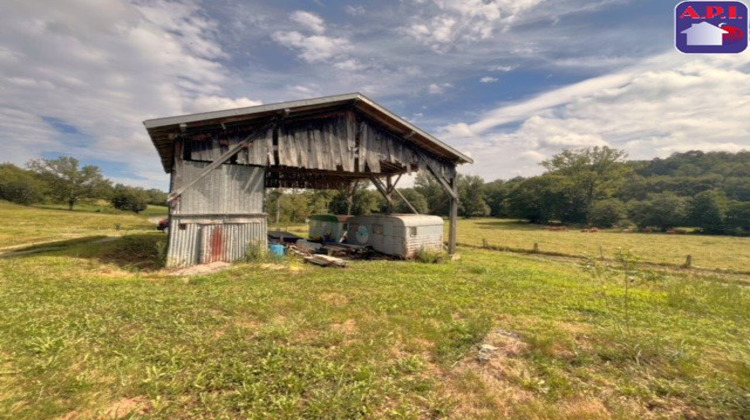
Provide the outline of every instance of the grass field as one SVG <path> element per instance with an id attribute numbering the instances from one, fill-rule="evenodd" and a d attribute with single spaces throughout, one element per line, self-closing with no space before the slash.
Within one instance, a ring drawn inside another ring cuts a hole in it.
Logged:
<path id="1" fill-rule="evenodd" d="M 745 272 L 750 272 L 750 237 L 739 237 L 696 235 L 676 235 L 656 233 L 624 233 L 614 230 L 603 230 L 596 233 L 585 233 L 575 229 L 568 231 L 548 231 L 539 226 L 510 220 L 485 218 L 484 219 L 459 220 L 458 244 L 483 247 L 483 240 L 487 240 L 489 246 L 531 251 L 537 242 L 540 252 L 579 256 L 600 257 L 600 246 L 605 258 L 614 259 L 618 249 L 629 250 L 645 262 L 678 266 L 684 264 L 687 255 L 691 255 L 694 267 Z"/>
<path id="2" fill-rule="evenodd" d="M 158 269 L 157 244 L 165 239 L 134 215 L 126 235 L 104 243 L 69 243 L 52 251 L 0 259 L 0 418 L 16 419 L 161 418 L 535 418 L 563 419 L 655 418 L 742 418 L 750 415 L 750 289 L 706 277 L 651 272 L 625 262 L 627 270 L 548 259 L 540 255 L 520 255 L 464 248 L 461 261 L 442 264 L 389 261 L 354 261 L 348 269 L 324 269 L 289 260 L 238 264 L 218 274 L 176 277 Z M 90 214 L 2 205 L 0 217 L 24 218 L 17 213 L 29 210 L 29 218 L 55 220 L 60 214 L 83 238 L 106 233 L 107 218 L 92 224 Z M 34 224 L 30 234 L 15 226 L 1 224 L 0 235 L 16 234 L 34 242 L 46 227 Z M 48 226 L 50 236 L 61 234 L 54 226 Z"/>
<path id="3" fill-rule="evenodd" d="M 118 212 L 113 214 L 100 212 L 70 211 L 65 209 L 25 207 L 12 204 L 4 201 L 0 201 L 0 219 L 2 223 L 0 230 L 0 251 L 37 243 L 59 241 L 85 237 L 121 235 L 130 232 L 154 229 L 154 224 L 148 222 L 147 218 L 166 214 L 166 207 L 152 209 L 139 215 L 132 213 Z"/>

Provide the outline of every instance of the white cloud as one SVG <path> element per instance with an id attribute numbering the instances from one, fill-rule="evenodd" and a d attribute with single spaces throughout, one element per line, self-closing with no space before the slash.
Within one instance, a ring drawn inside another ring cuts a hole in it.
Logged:
<path id="1" fill-rule="evenodd" d="M 538 5 L 543 0 L 433 0 L 430 7 L 421 7 L 426 11 L 414 18 L 410 24 L 404 28 L 404 33 L 439 52 L 445 52 L 462 43 L 473 42 L 489 39 L 499 29 L 506 28 L 515 21 L 519 14 Z M 421 4 L 426 2 L 417 1 Z"/>
<path id="2" fill-rule="evenodd" d="M 205 112 L 212 111 L 239 108 L 261 105 L 263 101 L 252 100 L 245 97 L 234 99 L 218 96 L 200 96 L 187 105 L 186 110 L 191 113 Z"/>
<path id="3" fill-rule="evenodd" d="M 354 6 L 350 5 L 346 5 L 345 7 L 345 11 L 348 15 L 353 16 L 361 16 L 365 14 L 366 12 L 364 6 L 360 5 Z"/>
<path id="4" fill-rule="evenodd" d="M 508 72 L 509 72 L 515 69 L 517 67 L 510 65 L 498 65 L 490 68 L 491 71 Z"/>
<path id="5" fill-rule="evenodd" d="M 498 78 L 489 76 L 485 76 L 481 78 L 480 77 L 480 82 L 483 83 L 493 83 L 498 81 Z"/>
<path id="6" fill-rule="evenodd" d="M 708 56 L 684 56 L 670 53 L 646 59 L 620 72 L 601 76 L 554 90 L 523 101 L 505 105 L 485 113 L 477 121 L 451 124 L 442 129 L 442 137 L 460 143 L 478 157 L 473 171 L 491 179 L 509 154 L 531 157 L 549 156 L 563 149 L 602 145 L 625 149 L 632 158 L 646 159 L 694 149 L 731 151 L 750 150 L 750 67 L 750 55 L 737 55 L 730 57 Z M 502 127 L 512 123 L 511 129 Z"/>
<path id="7" fill-rule="evenodd" d="M 321 17 L 316 14 L 310 12 L 302 11 L 296 11 L 291 14 L 290 19 L 316 34 L 320 34 L 324 33 L 326 29 L 324 21 Z"/>
<path id="8" fill-rule="evenodd" d="M 101 0 L 94 9 L 85 1 L 52 2 L 44 7 L 24 2 L 9 3 L 0 15 L 0 93 L 0 135 L 5 160 L 20 164 L 45 152 L 73 155 L 81 159 L 92 159 L 125 163 L 131 172 L 146 178 L 141 182 L 166 187 L 167 176 L 162 173 L 157 154 L 141 123 L 145 119 L 192 112 L 210 105 L 231 106 L 253 102 L 245 97 L 235 100 L 225 97 L 224 88 L 230 82 L 228 71 L 219 63 L 228 56 L 216 39 L 218 23 L 206 17 L 196 5 L 158 0 L 141 2 L 135 5 L 119 0 Z M 75 128 L 81 134 L 63 135 L 41 117 L 52 117 Z"/>
<path id="9" fill-rule="evenodd" d="M 347 71 L 359 71 L 363 70 L 368 67 L 355 59 L 350 58 L 340 62 L 335 63 L 334 66 L 339 69 Z"/>
<path id="10" fill-rule="evenodd" d="M 298 51 L 301 58 L 308 62 L 318 62 L 327 60 L 343 54 L 351 49 L 351 45 L 346 39 L 342 38 L 330 37 L 322 35 L 317 35 L 307 36 L 295 31 L 288 32 L 278 31 L 272 35 L 274 40 L 287 47 Z"/>
<path id="11" fill-rule="evenodd" d="M 529 150 L 522 153 L 521 152 L 521 157 L 527 159 L 531 160 L 537 163 L 539 163 L 547 159 L 547 156 L 539 152 L 533 150 Z"/>
<path id="12" fill-rule="evenodd" d="M 439 84 L 433 83 L 429 85 L 427 90 L 429 94 L 436 95 L 445 93 L 446 89 L 452 88 L 454 86 L 453 85 L 449 83 L 445 83 Z"/>

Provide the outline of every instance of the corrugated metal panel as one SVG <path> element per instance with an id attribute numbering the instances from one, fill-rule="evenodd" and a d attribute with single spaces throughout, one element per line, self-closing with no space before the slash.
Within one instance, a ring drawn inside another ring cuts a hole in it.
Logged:
<path id="1" fill-rule="evenodd" d="M 185 191 L 176 202 L 172 210 L 172 215 L 187 214 L 193 215 L 200 214 L 245 214 L 262 213 L 263 205 L 265 169 L 260 167 L 233 165 L 222 165 Z M 208 163 L 185 161 L 182 178 L 184 184 L 197 177 Z M 174 185 L 173 190 L 180 188 L 180 185 Z"/>
<path id="2" fill-rule="evenodd" d="M 170 241 L 167 259 L 167 268 L 184 267 L 202 263 L 221 261 L 231 262 L 244 260 L 249 246 L 267 247 L 267 228 L 265 216 L 258 216 L 254 218 L 245 217 L 202 218 L 173 216 L 170 231 Z"/>

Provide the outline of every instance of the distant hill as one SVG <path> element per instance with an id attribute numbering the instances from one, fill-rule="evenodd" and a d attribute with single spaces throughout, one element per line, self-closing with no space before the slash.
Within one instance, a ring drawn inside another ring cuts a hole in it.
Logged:
<path id="1" fill-rule="evenodd" d="M 743 201 L 750 201 L 750 152 L 744 151 L 737 153 L 690 151 L 683 153 L 676 153 L 665 159 L 658 158 L 648 161 L 629 161 L 624 164 L 634 169 L 628 181 L 616 195 L 625 201 L 645 199 L 650 194 L 670 192 L 680 196 L 691 197 L 703 191 L 714 190 L 723 191 L 729 199 Z"/>

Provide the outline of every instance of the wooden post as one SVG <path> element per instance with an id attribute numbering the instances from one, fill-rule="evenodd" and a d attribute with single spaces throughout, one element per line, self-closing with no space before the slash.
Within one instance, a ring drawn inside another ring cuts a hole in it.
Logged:
<path id="1" fill-rule="evenodd" d="M 692 262 L 692 257 L 691 255 L 687 255 L 685 264 L 685 268 L 691 268 Z"/>
<path id="2" fill-rule="evenodd" d="M 453 193 L 450 199 L 450 216 L 449 239 L 449 254 L 453 256 L 456 252 L 457 226 L 458 203 L 457 177 L 455 174 L 450 180 L 450 186 Z"/>
<path id="3" fill-rule="evenodd" d="M 488 243 L 486 239 L 481 240 L 483 241 L 483 248 L 488 248 L 489 244 L 488 246 Z"/>
<path id="4" fill-rule="evenodd" d="M 389 177 L 386 177 L 386 189 L 387 197 L 386 195 L 387 207 L 387 214 L 392 214 L 394 211 L 394 205 L 393 200 L 391 196 L 391 194 L 393 190 L 393 186 L 391 176 L 387 176 Z"/>
<path id="5" fill-rule="evenodd" d="M 537 242 L 535 242 L 533 248 L 533 252 L 538 253 L 539 251 L 539 246 Z"/>
<path id="6" fill-rule="evenodd" d="M 391 214 L 393 209 L 393 201 L 388 191 L 386 186 L 382 184 L 382 183 L 375 175 L 370 177 L 372 183 L 385 199 L 387 204 L 387 210 L 388 214 Z"/>

